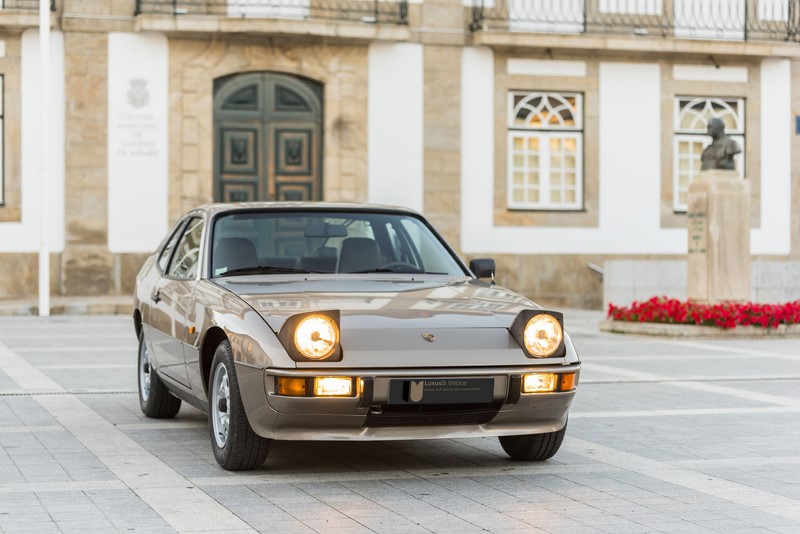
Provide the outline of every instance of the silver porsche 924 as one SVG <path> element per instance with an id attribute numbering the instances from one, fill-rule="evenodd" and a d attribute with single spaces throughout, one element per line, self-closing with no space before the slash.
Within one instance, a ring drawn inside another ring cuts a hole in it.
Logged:
<path id="1" fill-rule="evenodd" d="M 210 442 L 217 462 L 227 470 L 253 469 L 265 463 L 271 440 L 385 440 L 498 436 L 503 449 L 516 460 L 545 460 L 555 455 L 564 438 L 569 410 L 579 378 L 580 362 L 559 313 L 544 310 L 526 298 L 493 284 L 494 260 L 473 260 L 468 268 L 423 217 L 410 210 L 379 206 L 315 203 L 213 204 L 190 211 L 179 221 L 142 268 L 136 280 L 134 322 L 139 341 L 138 376 L 140 406 L 146 417 L 175 417 L 183 400 L 209 414 Z"/>

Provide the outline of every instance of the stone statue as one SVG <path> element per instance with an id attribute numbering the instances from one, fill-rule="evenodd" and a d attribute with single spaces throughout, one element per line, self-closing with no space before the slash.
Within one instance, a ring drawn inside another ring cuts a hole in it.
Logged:
<path id="1" fill-rule="evenodd" d="M 725 126 L 723 121 L 718 118 L 714 118 L 709 121 L 707 128 L 708 135 L 712 137 L 713 141 L 703 152 L 701 158 L 702 163 L 701 170 L 722 169 L 731 170 L 735 169 L 733 157 L 742 151 L 740 145 L 733 139 L 729 136 L 725 135 Z"/>

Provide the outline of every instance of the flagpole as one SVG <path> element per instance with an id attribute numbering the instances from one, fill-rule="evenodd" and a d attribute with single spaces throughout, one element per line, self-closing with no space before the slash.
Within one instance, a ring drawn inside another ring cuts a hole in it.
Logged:
<path id="1" fill-rule="evenodd" d="M 39 34 L 40 68 L 40 103 L 39 109 L 40 115 L 40 153 L 39 157 L 40 171 L 39 181 L 40 219 L 39 281 L 39 316 L 47 318 L 50 314 L 50 256 L 48 235 L 50 223 L 49 203 L 50 189 L 49 170 L 51 150 L 50 141 L 51 102 L 50 79 L 50 0 L 39 0 Z"/>

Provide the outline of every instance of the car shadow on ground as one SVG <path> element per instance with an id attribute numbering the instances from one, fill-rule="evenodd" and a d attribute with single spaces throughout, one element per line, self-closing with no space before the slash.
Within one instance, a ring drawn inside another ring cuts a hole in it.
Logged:
<path id="1" fill-rule="evenodd" d="M 392 472 L 402 477 L 404 470 L 429 476 L 448 475 L 450 470 L 466 471 L 490 468 L 508 470 L 524 464 L 512 461 L 503 451 L 497 438 L 478 438 L 450 439 L 357 441 L 352 440 L 332 441 L 272 441 L 268 458 L 263 466 L 252 471 L 237 473 L 241 475 L 350 475 L 357 472 L 361 476 L 375 475 L 383 478 Z M 181 449 L 203 459 L 208 464 L 202 476 L 222 476 L 229 474 L 216 464 L 211 450 L 207 416 L 198 410 L 184 405 L 176 418 L 169 420 L 142 419 L 136 427 L 140 432 L 160 434 L 158 441 L 166 440 L 181 444 Z M 189 458 L 176 458 L 176 468 L 180 471 Z M 170 458 L 161 458 L 169 464 Z"/>

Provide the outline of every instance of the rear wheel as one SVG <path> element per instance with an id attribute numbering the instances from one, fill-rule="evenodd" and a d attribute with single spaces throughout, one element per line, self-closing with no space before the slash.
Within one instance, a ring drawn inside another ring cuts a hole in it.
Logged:
<path id="1" fill-rule="evenodd" d="M 226 339 L 216 349 L 212 363 L 209 385 L 209 425 L 212 448 L 217 461 L 224 469 L 234 471 L 254 469 L 263 465 L 269 452 L 270 440 L 258 436 L 249 425 L 240 395 L 230 344 Z"/>
<path id="2" fill-rule="evenodd" d="M 522 461 L 544 461 L 554 456 L 558 451 L 563 441 L 567 429 L 566 425 L 560 431 L 540 434 L 513 436 L 503 436 L 499 437 L 500 444 L 504 450 L 512 459 Z"/>
<path id="3" fill-rule="evenodd" d="M 152 367 L 148 350 L 142 333 L 139 340 L 138 373 L 139 394 L 140 408 L 144 415 L 151 418 L 171 418 L 177 414 L 181 405 L 181 400 L 171 394 Z"/>

